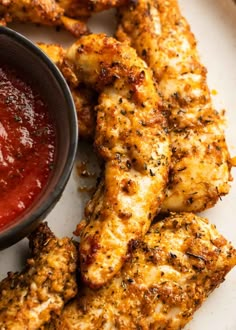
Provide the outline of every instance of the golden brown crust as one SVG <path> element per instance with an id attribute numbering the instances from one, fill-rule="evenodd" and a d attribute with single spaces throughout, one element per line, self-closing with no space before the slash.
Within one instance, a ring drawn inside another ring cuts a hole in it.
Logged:
<path id="1" fill-rule="evenodd" d="M 95 107 L 97 103 L 97 93 L 94 91 L 83 86 L 80 86 L 76 88 L 71 88 L 71 90 L 75 105 L 77 113 L 78 122 L 79 128 L 79 134 L 80 138 L 87 140 L 92 140 L 94 139 L 96 123 L 96 114 Z"/>
<path id="2" fill-rule="evenodd" d="M 67 50 L 66 60 L 79 80 L 100 92 L 97 108 L 97 120 L 95 144 L 98 153 L 105 162 L 104 177 L 86 211 L 88 224 L 81 233 L 81 242 L 80 246 L 81 266 L 84 280 L 94 287 L 100 286 L 112 278 L 122 265 L 127 251 L 128 242 L 132 239 L 142 236 L 148 229 L 153 218 L 159 210 L 162 201 L 167 178 L 170 150 L 165 118 L 159 107 L 159 100 L 153 80 L 151 72 L 133 49 L 106 36 L 93 34 L 81 38 Z"/>
<path id="3" fill-rule="evenodd" d="M 96 117 L 94 108 L 97 103 L 97 94 L 96 92 L 81 85 L 79 85 L 78 81 L 74 74 L 68 66 L 65 60 L 66 49 L 59 45 L 54 44 L 36 43 L 58 67 L 63 74 L 70 88 L 72 94 L 76 109 L 79 129 L 79 134 L 80 138 L 88 140 L 94 139 L 95 130 L 96 122 Z"/>
<path id="4" fill-rule="evenodd" d="M 65 53 L 66 51 L 61 45 L 57 44 L 48 44 L 40 42 L 38 42 L 37 45 L 58 67 L 61 71 L 61 69 L 64 63 Z"/>
<path id="5" fill-rule="evenodd" d="M 77 19 L 74 19 L 63 15 L 60 19 L 61 25 L 68 31 L 77 38 L 78 38 L 83 35 L 89 34 L 90 32 L 86 23 L 86 21 Z"/>
<path id="6" fill-rule="evenodd" d="M 33 1 L 21 0 L 0 0 L 0 16 L 3 16 L 6 20 L 8 22 L 16 19 L 22 22 L 27 22 L 29 21 L 33 23 L 39 23 L 47 25 L 51 25 L 58 24 L 60 18 L 63 13 L 63 9 L 54 1 L 44 0 L 37 1 L 37 0 Z"/>
<path id="7" fill-rule="evenodd" d="M 96 0 L 98 1 L 90 0 L 57 0 L 58 4 L 65 10 L 65 14 L 69 16 L 70 17 L 89 17 L 91 14 L 118 7 L 126 4 L 130 1 L 128 0 Z"/>
<path id="8" fill-rule="evenodd" d="M 76 37 L 80 37 L 80 36 L 89 32 L 85 22 L 81 20 L 77 20 L 64 16 L 64 10 L 56 1 L 52 0 L 0 0 L 0 17 L 2 21 L 6 24 L 13 21 L 27 22 L 40 24 L 44 25 L 55 26 L 63 26 Z"/>
<path id="9" fill-rule="evenodd" d="M 236 263 L 236 251 L 228 241 L 205 219 L 190 213 L 183 213 L 179 214 L 173 214 L 153 225 L 143 239 L 132 241 L 129 248 L 129 257 L 120 273 L 116 275 L 108 285 L 96 291 L 84 287 L 80 289 L 80 295 L 72 302 L 68 304 L 54 324 L 54 328 L 58 330 L 74 330 L 78 329 L 89 330 L 93 328 L 94 330 L 117 329 L 123 330 L 130 329 L 180 330 L 190 321 L 194 313 L 213 290 L 221 284 L 225 276 Z"/>
<path id="10" fill-rule="evenodd" d="M 176 0 L 140 0 L 127 7 L 120 9 L 118 14 L 119 24 L 117 31 L 117 38 L 131 44 L 152 69 L 158 84 L 158 88 L 163 100 L 163 105 L 169 119 L 171 146 L 172 144 L 172 155 L 169 186 L 166 192 L 166 198 L 162 206 L 162 211 L 190 211 L 199 212 L 214 205 L 220 197 L 228 193 L 230 187 L 229 183 L 231 179 L 230 172 L 231 166 L 229 152 L 225 141 L 223 116 L 213 108 L 206 78 L 206 70 L 200 62 L 196 47 L 196 41 L 187 22 L 181 14 Z"/>
<path id="11" fill-rule="evenodd" d="M 75 246 L 70 238 L 57 239 L 48 228 L 45 222 L 38 227 L 40 228 L 30 235 L 30 246 L 32 251 L 32 255 L 27 261 L 27 265 L 24 271 L 20 273 L 8 273 L 8 277 L 3 280 L 0 284 L 0 321 L 1 329 L 10 330 L 15 329 L 19 330 L 28 329 L 34 330 L 38 329 L 51 319 L 53 314 L 59 315 L 65 303 L 75 296 L 77 292 L 76 275 L 77 254 Z"/>

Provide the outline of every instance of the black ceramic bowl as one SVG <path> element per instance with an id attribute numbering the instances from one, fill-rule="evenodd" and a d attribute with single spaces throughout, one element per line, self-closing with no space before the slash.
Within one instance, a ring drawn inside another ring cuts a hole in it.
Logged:
<path id="1" fill-rule="evenodd" d="M 18 33 L 8 28 L 0 27 L 0 60 L 5 62 L 26 75 L 36 86 L 48 106 L 51 116 L 55 123 L 56 129 L 56 151 L 54 165 L 47 184 L 31 206 L 15 221 L 6 228 L 1 229 L 0 234 L 0 249 L 5 248 L 15 243 L 30 233 L 37 226 L 38 222 L 44 219 L 60 198 L 62 193 L 69 178 L 75 158 L 77 146 L 78 134 L 76 113 L 72 97 L 69 89 L 62 75 L 56 67 L 41 50 L 30 41 Z"/>

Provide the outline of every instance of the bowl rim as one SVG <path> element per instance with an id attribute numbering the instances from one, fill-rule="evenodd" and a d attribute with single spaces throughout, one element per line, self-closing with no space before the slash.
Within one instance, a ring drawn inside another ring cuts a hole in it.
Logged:
<path id="1" fill-rule="evenodd" d="M 68 156 L 66 160 L 60 177 L 53 190 L 49 194 L 47 199 L 36 209 L 34 213 L 29 216 L 25 215 L 21 221 L 13 223 L 13 225 L 8 227 L 4 230 L 0 232 L 0 249 L 6 248 L 14 244 L 29 234 L 32 229 L 33 224 L 43 220 L 59 199 L 61 196 L 68 180 L 69 180 L 76 156 L 78 143 L 78 127 L 76 110 L 72 95 L 68 85 L 62 74 L 57 67 L 42 50 L 38 47 L 28 38 L 16 31 L 4 26 L 0 26 L 0 35 L 5 35 L 33 53 L 43 62 L 54 76 L 59 86 L 62 91 L 68 106 L 72 111 L 69 111 L 70 131 L 70 141 L 68 151 Z"/>

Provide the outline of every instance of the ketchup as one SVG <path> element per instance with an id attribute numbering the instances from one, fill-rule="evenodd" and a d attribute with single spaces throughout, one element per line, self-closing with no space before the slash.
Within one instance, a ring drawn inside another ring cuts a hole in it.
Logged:
<path id="1" fill-rule="evenodd" d="M 55 150 L 55 126 L 50 117 L 48 108 L 37 89 L 16 70 L 6 65 L 0 64 L 0 230 L 7 226 L 15 220 L 31 205 L 47 183 L 53 165 Z"/>

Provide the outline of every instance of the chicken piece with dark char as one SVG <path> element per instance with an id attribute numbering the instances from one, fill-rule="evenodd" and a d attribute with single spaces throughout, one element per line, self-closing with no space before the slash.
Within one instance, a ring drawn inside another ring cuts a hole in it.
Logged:
<path id="1" fill-rule="evenodd" d="M 57 3 L 64 9 L 66 14 L 70 17 L 83 17 L 87 18 L 93 14 L 101 12 L 112 8 L 116 8 L 129 3 L 131 1 L 129 0 L 96 0 L 98 1 L 90 0 L 57 0 Z"/>

